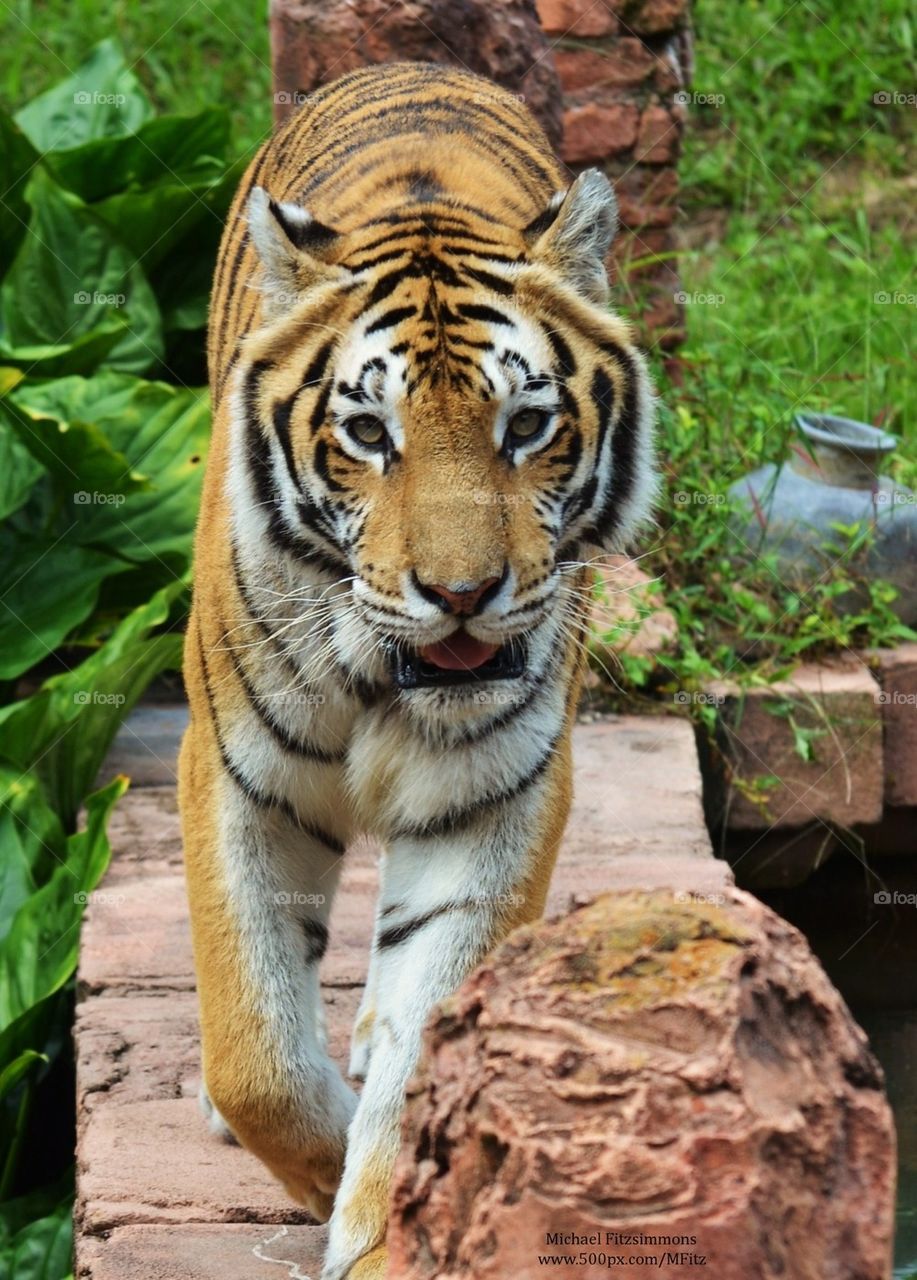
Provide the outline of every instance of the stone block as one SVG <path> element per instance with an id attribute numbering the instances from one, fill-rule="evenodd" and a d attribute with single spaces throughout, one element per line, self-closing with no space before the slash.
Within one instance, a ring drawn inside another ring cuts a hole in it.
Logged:
<path id="1" fill-rule="evenodd" d="M 833 666 L 814 664 L 800 666 L 785 682 L 742 691 L 727 682 L 711 684 L 705 693 L 720 704 L 720 754 L 714 752 L 707 762 L 709 777 L 709 816 L 714 825 L 757 830 L 804 826 L 817 819 L 845 826 L 878 821 L 882 814 L 884 781 L 881 705 L 878 685 L 865 664 L 852 662 Z"/>
<path id="2" fill-rule="evenodd" d="M 910 643 L 891 650 L 872 650 L 866 656 L 875 673 L 879 686 L 879 699 L 883 725 L 885 757 L 885 801 L 890 806 L 917 806 L 917 643 Z"/>
<path id="3" fill-rule="evenodd" d="M 581 106 L 574 106 L 565 111 L 563 119 L 564 132 L 561 153 L 564 162 L 573 165 L 598 161 L 630 150 L 636 142 L 639 123 L 639 110 L 635 105 L 627 103 L 607 105 L 588 103 Z"/>

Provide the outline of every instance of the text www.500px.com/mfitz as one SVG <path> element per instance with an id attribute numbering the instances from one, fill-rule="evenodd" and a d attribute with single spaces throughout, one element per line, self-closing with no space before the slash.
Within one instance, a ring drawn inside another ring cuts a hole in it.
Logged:
<path id="1" fill-rule="evenodd" d="M 569 1232 L 550 1232 L 545 1234 L 545 1246 L 561 1246 L 575 1251 L 558 1254 L 538 1254 L 538 1264 L 544 1266 L 642 1266 L 659 1268 L 674 1266 L 689 1267 L 706 1265 L 706 1256 L 693 1250 L 698 1241 L 695 1235 L 653 1235 L 612 1231 L 584 1234 Z M 649 1247 L 658 1248 L 660 1252 L 631 1252 L 634 1245 L 643 1249 Z"/>

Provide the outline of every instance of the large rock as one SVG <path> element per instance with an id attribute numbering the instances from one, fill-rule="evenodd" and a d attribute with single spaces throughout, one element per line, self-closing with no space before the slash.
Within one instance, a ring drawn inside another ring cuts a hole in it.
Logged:
<path id="1" fill-rule="evenodd" d="M 424 1057 L 409 1099 L 394 1190 L 390 1228 L 391 1274 L 402 1280 L 504 1280 L 508 1277 L 675 1277 L 699 1274 L 729 1280 L 887 1280 L 893 1227 L 894 1135 L 881 1074 L 863 1035 L 798 932 L 749 895 L 727 889 L 709 898 L 670 892 L 608 894 L 562 920 L 517 931 L 436 1015 L 428 1027 Z"/>
<path id="2" fill-rule="evenodd" d="M 283 120 L 315 88 L 361 66 L 399 60 L 421 60 L 460 66 L 486 77 L 522 97 L 556 148 L 561 140 L 561 91 L 549 43 L 539 24 L 533 0 L 407 0 L 394 4 L 389 0 L 270 0 L 270 21 L 276 117 Z"/>

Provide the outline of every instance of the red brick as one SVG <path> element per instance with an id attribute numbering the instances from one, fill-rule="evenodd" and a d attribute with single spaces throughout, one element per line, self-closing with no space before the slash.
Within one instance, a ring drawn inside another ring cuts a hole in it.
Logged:
<path id="1" fill-rule="evenodd" d="M 728 775 L 717 760 L 711 761 L 711 787 L 721 789 L 719 804 L 713 803 L 730 828 L 760 830 L 805 826 L 815 819 L 847 826 L 878 821 L 882 814 L 884 776 L 881 708 L 878 685 L 864 663 L 846 663 L 837 666 L 803 665 L 784 682 L 742 692 L 728 681 L 710 685 L 706 695 L 721 699 L 720 713 L 721 745 L 728 767 Z M 773 713 L 789 709 L 798 728 L 814 732 L 811 761 L 803 760 L 795 748 L 793 728 L 786 714 Z M 777 780 L 760 791 L 760 807 L 735 784 L 752 784 L 764 778 Z M 734 784 L 726 797 L 730 776 Z"/>
<path id="2" fill-rule="evenodd" d="M 659 35 L 683 27 L 688 14 L 689 0 L 643 0 L 642 4 L 629 8 L 626 21 L 627 29 L 641 35 Z"/>
<path id="3" fill-rule="evenodd" d="M 538 16 L 544 31 L 550 35 L 575 35 L 579 37 L 592 37 L 610 34 L 618 29 L 618 19 L 607 5 L 601 0 L 535 0 Z"/>
<path id="4" fill-rule="evenodd" d="M 665 164 L 674 160 L 677 156 L 682 129 L 681 123 L 670 110 L 658 106 L 652 106 L 645 109 L 641 116 L 635 158 L 644 163 L 651 164 Z"/>
<path id="5" fill-rule="evenodd" d="M 565 162 L 574 164 L 600 160 L 630 150 L 636 141 L 639 118 L 638 108 L 630 103 L 604 106 L 591 103 L 569 109 L 563 114 L 564 134 L 561 154 Z"/>
<path id="6" fill-rule="evenodd" d="M 596 87 L 634 87 L 640 85 L 653 75 L 656 60 L 643 43 L 635 38 L 622 38 L 602 47 L 556 48 L 555 61 L 562 88 L 568 93 Z"/>
<path id="7" fill-rule="evenodd" d="M 890 806 L 917 806 L 917 644 L 911 642 L 893 650 L 872 650 L 867 656 L 874 667 L 881 690 L 879 694 L 884 734 L 885 762 L 885 801 Z"/>

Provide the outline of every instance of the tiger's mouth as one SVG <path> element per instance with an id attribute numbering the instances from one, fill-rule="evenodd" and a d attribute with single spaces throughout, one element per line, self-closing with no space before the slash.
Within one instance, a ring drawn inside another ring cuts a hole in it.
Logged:
<path id="1" fill-rule="evenodd" d="M 526 655 L 522 643 L 515 638 L 500 646 L 486 644 L 460 628 L 442 641 L 413 650 L 397 645 L 393 647 L 391 653 L 392 676 L 395 683 L 401 689 L 427 688 L 470 684 L 493 680 L 518 678 L 525 671 Z"/>

